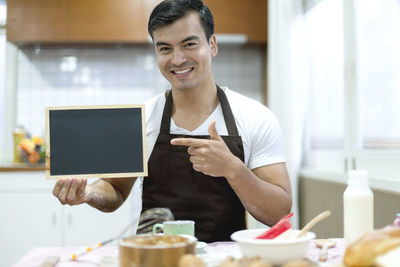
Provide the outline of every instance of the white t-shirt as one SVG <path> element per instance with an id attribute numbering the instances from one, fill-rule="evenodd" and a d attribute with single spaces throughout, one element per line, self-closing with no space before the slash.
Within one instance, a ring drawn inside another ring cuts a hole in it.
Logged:
<path id="1" fill-rule="evenodd" d="M 251 169 L 267 165 L 281 162 L 285 162 L 283 140 L 281 129 L 279 123 L 273 113 L 267 107 L 256 101 L 233 91 L 223 87 L 232 111 L 239 134 L 242 139 L 246 166 Z M 160 130 L 162 115 L 166 99 L 164 93 L 147 100 L 145 104 L 146 125 L 147 159 L 149 159 Z M 221 135 L 228 135 L 220 103 L 210 116 L 196 129 L 191 131 L 178 127 L 171 117 L 170 134 L 200 135 L 209 135 L 208 131 L 208 127 L 212 120 L 216 118 L 216 126 L 217 132 Z M 135 214 L 140 215 L 141 207 L 141 193 L 143 177 L 139 178 L 134 186 L 135 202 L 135 210 Z"/>
<path id="2" fill-rule="evenodd" d="M 282 134 L 279 123 L 273 113 L 267 107 L 256 101 L 224 87 L 224 90 L 231 108 L 239 134 L 242 139 L 245 157 L 245 163 L 250 169 L 254 169 L 258 167 L 280 162 L 285 162 L 283 140 Z M 165 103 L 165 94 L 163 93 L 149 100 L 145 103 L 146 109 L 147 157 L 149 158 L 159 133 L 163 111 Z M 195 130 L 191 131 L 178 127 L 171 117 L 171 123 L 170 134 L 200 135 L 209 135 L 208 131 L 208 127 L 212 120 L 216 118 L 216 126 L 217 132 L 221 135 L 228 135 L 220 103 L 210 116 Z"/>

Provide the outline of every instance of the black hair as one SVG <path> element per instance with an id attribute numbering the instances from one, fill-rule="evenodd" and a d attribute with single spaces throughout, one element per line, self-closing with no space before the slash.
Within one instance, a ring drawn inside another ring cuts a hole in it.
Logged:
<path id="1" fill-rule="evenodd" d="M 157 28 L 165 26 L 171 24 L 177 20 L 181 18 L 190 12 L 197 12 L 199 15 L 202 27 L 205 33 L 206 38 L 209 43 L 210 38 L 214 33 L 214 22 L 213 17 L 210 11 L 206 5 L 200 0 L 164 0 L 154 8 L 150 16 L 148 24 L 148 32 L 153 40 L 153 33 Z"/>

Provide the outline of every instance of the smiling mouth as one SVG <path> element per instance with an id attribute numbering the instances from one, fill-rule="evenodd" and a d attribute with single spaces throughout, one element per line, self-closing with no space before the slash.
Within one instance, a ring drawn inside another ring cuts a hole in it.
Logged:
<path id="1" fill-rule="evenodd" d="M 175 74 L 184 74 L 190 72 L 195 68 L 193 67 L 189 68 L 187 68 L 182 70 L 178 70 L 172 71 L 171 72 Z"/>

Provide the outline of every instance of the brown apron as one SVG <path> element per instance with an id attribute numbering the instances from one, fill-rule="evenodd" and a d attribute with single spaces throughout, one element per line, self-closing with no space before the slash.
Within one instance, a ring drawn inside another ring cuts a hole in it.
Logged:
<path id="1" fill-rule="evenodd" d="M 195 220 L 195 235 L 200 241 L 210 242 L 230 240 L 230 236 L 234 231 L 245 229 L 245 210 L 241 202 L 227 181 L 225 177 L 212 177 L 194 170 L 189 159 L 189 155 L 185 146 L 174 146 L 170 144 L 170 139 L 182 137 L 209 139 L 209 136 L 174 135 L 169 133 L 173 102 L 172 93 L 168 93 L 163 113 L 160 131 L 148 163 L 149 175 L 143 179 L 143 211 L 156 207 L 165 207 L 170 208 L 176 220 Z M 225 93 L 217 86 L 218 95 L 229 136 L 221 136 L 233 154 L 244 161 L 244 156 L 242 140 L 239 134 Z"/>

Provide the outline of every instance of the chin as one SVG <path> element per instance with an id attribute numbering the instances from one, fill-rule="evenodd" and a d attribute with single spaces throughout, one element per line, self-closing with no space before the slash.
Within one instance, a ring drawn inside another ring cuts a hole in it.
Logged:
<path id="1" fill-rule="evenodd" d="M 191 83 L 171 83 L 172 87 L 177 90 L 182 91 L 189 90 L 195 87 L 195 84 Z"/>

